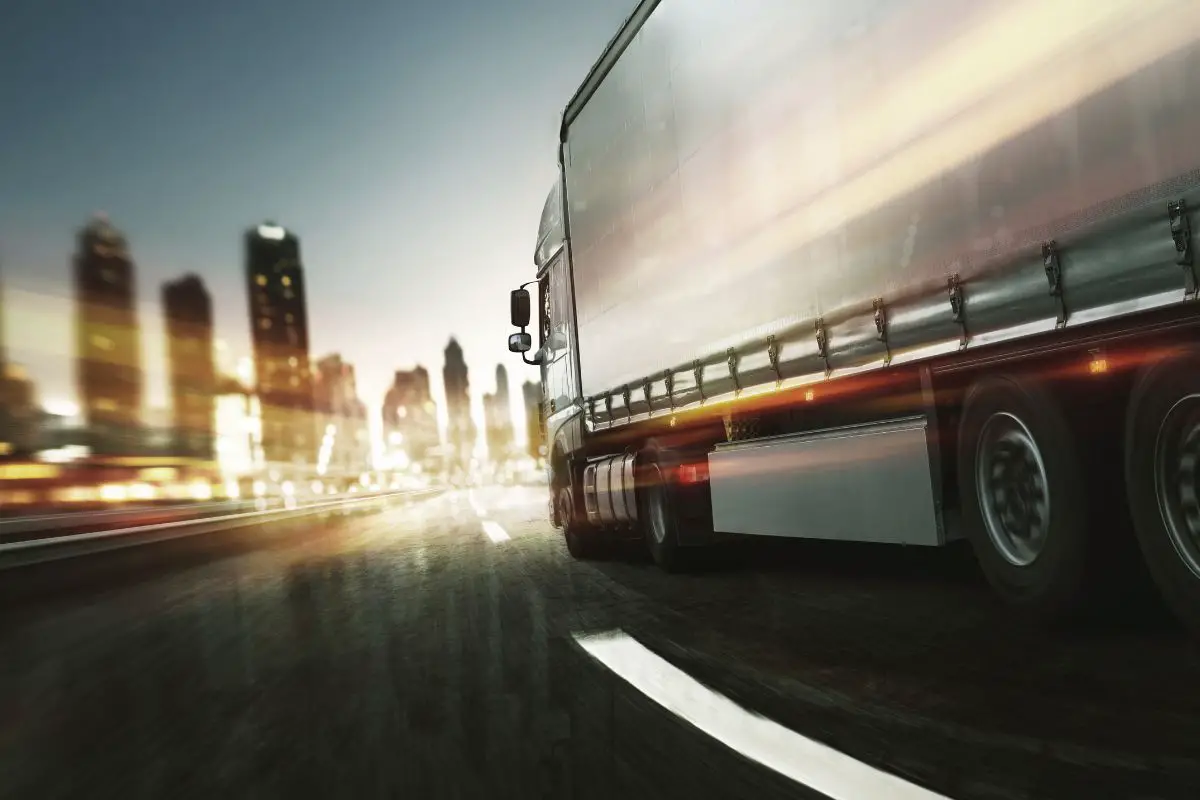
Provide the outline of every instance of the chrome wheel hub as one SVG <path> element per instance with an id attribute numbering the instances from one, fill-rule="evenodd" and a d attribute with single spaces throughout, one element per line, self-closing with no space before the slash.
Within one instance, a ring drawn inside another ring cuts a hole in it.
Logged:
<path id="1" fill-rule="evenodd" d="M 977 497 L 989 539 L 1003 558 L 1015 566 L 1022 567 L 1032 564 L 1042 552 L 1048 538 L 1050 518 L 1050 500 L 1046 467 L 1038 445 L 1028 427 L 1013 414 L 1001 412 L 993 415 L 984 425 L 979 437 L 976 458 L 976 483 Z"/>

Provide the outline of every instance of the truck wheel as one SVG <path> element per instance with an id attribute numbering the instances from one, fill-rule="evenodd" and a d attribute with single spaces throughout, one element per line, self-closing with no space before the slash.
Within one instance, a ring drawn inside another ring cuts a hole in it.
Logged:
<path id="1" fill-rule="evenodd" d="M 692 566 L 693 548 L 684 547 L 680 540 L 681 510 L 678 494 L 670 479 L 678 464 L 669 451 L 658 449 L 648 449 L 641 457 L 642 465 L 638 472 L 637 491 L 638 512 L 644 541 L 655 563 L 663 570 L 669 573 L 684 572 Z"/>
<path id="2" fill-rule="evenodd" d="M 556 500 L 558 518 L 561 524 L 567 549 L 573 558 L 581 560 L 596 558 L 601 553 L 601 535 L 577 515 L 574 494 L 570 486 L 559 488 Z"/>
<path id="3" fill-rule="evenodd" d="M 1056 400 L 1040 386 L 1010 377 L 984 379 L 971 388 L 965 401 L 957 439 L 958 482 L 966 532 L 985 577 L 1003 599 L 1040 622 L 1057 622 L 1073 614 L 1080 606 L 1084 591 L 1088 544 L 1087 505 L 1076 446 Z"/>
<path id="4" fill-rule="evenodd" d="M 1200 354 L 1194 352 L 1163 360 L 1148 369 L 1138 381 L 1132 394 L 1126 418 L 1125 483 L 1135 531 L 1147 568 L 1168 605 L 1193 632 L 1200 636 Z"/>

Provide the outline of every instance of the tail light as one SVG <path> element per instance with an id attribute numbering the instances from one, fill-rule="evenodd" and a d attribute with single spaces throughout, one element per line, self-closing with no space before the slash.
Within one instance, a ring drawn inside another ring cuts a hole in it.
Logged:
<path id="1" fill-rule="evenodd" d="M 683 485 L 692 485 L 708 481 L 709 475 L 707 461 L 681 465 L 678 472 L 678 482 Z"/>

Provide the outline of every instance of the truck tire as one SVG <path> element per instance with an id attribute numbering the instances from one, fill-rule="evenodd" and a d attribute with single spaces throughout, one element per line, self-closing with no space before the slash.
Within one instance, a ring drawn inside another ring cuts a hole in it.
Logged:
<path id="1" fill-rule="evenodd" d="M 571 556 L 578 560 L 592 559 L 601 556 L 603 540 L 601 533 L 588 524 L 579 514 L 575 501 L 575 494 L 570 486 L 559 488 L 556 494 L 557 513 L 562 529 L 567 549 Z"/>
<path id="2" fill-rule="evenodd" d="M 965 531 L 985 577 L 1001 598 L 1038 623 L 1055 623 L 1071 617 L 1082 607 L 1088 559 L 1088 509 L 1078 452 L 1070 429 L 1055 398 L 1041 386 L 1012 376 L 985 378 L 972 387 L 965 398 L 957 439 L 957 472 Z"/>
<path id="3" fill-rule="evenodd" d="M 1127 496 L 1135 533 L 1148 570 L 1168 606 L 1194 634 L 1200 635 L 1200 353 L 1193 351 L 1159 361 L 1140 376 L 1131 395 L 1125 425 L 1125 479 Z"/>
<path id="4" fill-rule="evenodd" d="M 637 479 L 638 514 L 644 542 L 655 563 L 665 572 L 678 573 L 690 570 L 695 565 L 695 548 L 683 546 L 679 528 L 688 522 L 678 488 L 671 479 L 679 466 L 679 458 L 669 449 L 652 447 L 645 450 L 639 458 L 640 466 Z"/>

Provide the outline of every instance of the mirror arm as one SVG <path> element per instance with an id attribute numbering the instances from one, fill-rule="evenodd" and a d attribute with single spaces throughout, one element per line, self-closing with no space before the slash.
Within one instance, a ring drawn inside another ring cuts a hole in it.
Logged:
<path id="1" fill-rule="evenodd" d="M 523 362 L 532 366 L 542 366 L 544 361 L 544 348 L 540 348 L 534 352 L 534 355 L 532 359 L 528 358 L 526 352 L 520 353 Z"/>

